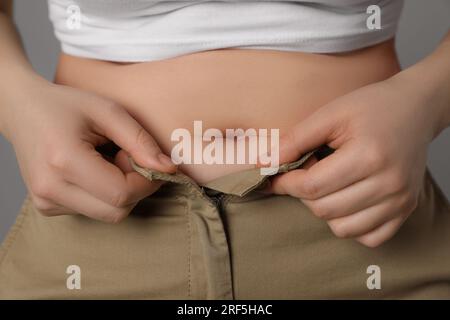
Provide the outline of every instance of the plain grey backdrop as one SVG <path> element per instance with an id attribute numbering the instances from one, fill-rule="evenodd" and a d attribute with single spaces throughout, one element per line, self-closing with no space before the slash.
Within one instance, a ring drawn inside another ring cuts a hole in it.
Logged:
<path id="1" fill-rule="evenodd" d="M 434 50 L 443 36 L 450 27 L 450 0 L 406 0 L 397 38 L 397 47 L 402 65 L 405 68 L 413 64 Z M 48 79 L 52 79 L 58 57 L 59 45 L 53 35 L 52 28 L 48 19 L 46 0 L 15 0 L 15 20 L 23 39 L 27 53 L 35 69 Z M 10 144 L 0 136 L 0 241 L 4 236 L 14 221 L 26 192 L 26 190 L 20 175 L 13 150 Z M 445 193 L 450 199 L 450 130 L 446 129 L 431 145 L 428 164 L 432 173 Z"/>

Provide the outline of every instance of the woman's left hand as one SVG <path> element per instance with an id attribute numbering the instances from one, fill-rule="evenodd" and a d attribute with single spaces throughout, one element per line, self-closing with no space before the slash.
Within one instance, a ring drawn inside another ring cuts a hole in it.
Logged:
<path id="1" fill-rule="evenodd" d="M 339 98 L 324 106 L 296 126 L 280 138 L 280 164 L 295 160 L 301 155 L 323 144 L 330 146 L 335 152 L 318 162 L 308 164 L 305 168 L 296 170 L 274 177 L 268 191 L 278 194 L 287 194 L 299 198 L 315 215 L 326 220 L 334 235 L 344 238 L 352 238 L 369 247 L 376 247 L 392 237 L 398 230 L 416 207 L 426 167 L 427 149 L 435 134 L 438 115 L 431 111 L 431 100 L 425 95 L 413 91 L 404 80 L 393 78 L 364 87 Z"/>

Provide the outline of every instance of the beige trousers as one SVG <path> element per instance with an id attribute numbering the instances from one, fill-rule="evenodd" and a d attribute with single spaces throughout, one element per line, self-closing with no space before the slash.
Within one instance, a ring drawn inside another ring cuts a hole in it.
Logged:
<path id="1" fill-rule="evenodd" d="M 289 196 L 267 195 L 259 191 L 264 185 L 268 176 L 262 176 L 257 168 L 222 177 L 204 186 L 200 186 L 183 174 L 163 174 L 139 167 L 131 160 L 134 169 L 148 178 L 168 181 L 158 192 L 140 202 L 125 220 L 115 226 L 95 221 L 81 215 L 75 216 L 43 217 L 27 197 L 15 224 L 2 245 L 0 253 L 0 299 L 97 299 L 325 299 L 351 298 L 356 299 L 387 298 L 439 298 L 450 299 L 450 205 L 428 171 L 424 178 L 418 206 L 393 239 L 375 249 L 367 248 L 353 240 L 336 238 L 323 220 L 317 219 L 300 200 Z M 298 161 L 280 166 L 280 173 L 300 167 L 312 153 L 308 153 Z M 78 277 L 79 289 L 69 286 L 74 275 Z M 72 275 L 70 266 L 77 266 L 79 272 Z M 374 281 L 376 288 L 370 285 Z"/>

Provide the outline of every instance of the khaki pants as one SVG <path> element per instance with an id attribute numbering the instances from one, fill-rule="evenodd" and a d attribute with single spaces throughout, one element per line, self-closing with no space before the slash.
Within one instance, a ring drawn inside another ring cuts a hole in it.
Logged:
<path id="1" fill-rule="evenodd" d="M 382 298 L 439 298 L 450 299 L 450 208 L 447 200 L 427 170 L 418 206 L 394 238 L 376 249 L 367 248 L 353 240 L 336 239 L 323 220 L 317 219 L 300 200 L 289 196 L 266 195 L 258 191 L 267 179 L 258 169 L 245 171 L 222 177 L 205 186 L 199 186 L 186 176 L 163 174 L 139 167 L 131 161 L 135 170 L 148 178 L 170 181 L 157 192 L 139 203 L 127 219 L 117 225 L 110 225 L 81 216 L 44 217 L 38 213 L 28 198 L 24 202 L 20 215 L 3 244 L 0 253 L 0 298 L 67 299 L 93 298 L 144 299 L 294 299 L 352 298 L 359 299 Z M 69 290 L 66 283 L 69 276 L 66 271 L 70 265 L 79 266 L 81 289 Z M 366 272 L 373 265 L 378 266 L 380 273 L 376 275 L 382 288 L 369 290 L 367 280 L 371 275 Z M 285 172 L 299 167 L 312 153 L 295 162 L 282 165 L 279 172 Z"/>

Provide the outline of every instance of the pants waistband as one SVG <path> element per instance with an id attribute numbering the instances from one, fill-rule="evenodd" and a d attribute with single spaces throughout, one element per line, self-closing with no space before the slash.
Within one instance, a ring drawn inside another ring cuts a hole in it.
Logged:
<path id="1" fill-rule="evenodd" d="M 260 168 L 255 168 L 241 171 L 225 175 L 215 179 L 205 184 L 198 184 L 192 179 L 181 172 L 171 173 L 164 173 L 137 165 L 130 156 L 129 161 L 133 169 L 151 181 L 158 180 L 184 185 L 200 194 L 204 194 L 204 188 L 211 189 L 226 194 L 235 195 L 241 197 L 265 183 L 270 176 L 261 174 Z M 278 169 L 274 174 L 284 173 L 300 167 L 309 159 L 315 155 L 319 158 L 324 152 L 324 145 L 302 155 L 298 160 L 280 165 Z"/>

